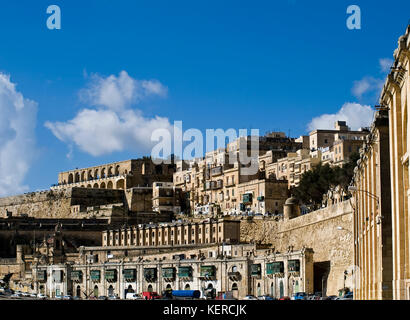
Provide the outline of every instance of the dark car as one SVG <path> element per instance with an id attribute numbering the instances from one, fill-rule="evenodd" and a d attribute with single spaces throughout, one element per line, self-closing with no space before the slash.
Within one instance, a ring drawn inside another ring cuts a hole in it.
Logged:
<path id="1" fill-rule="evenodd" d="M 98 300 L 108 300 L 108 297 L 106 296 L 100 296 L 99 295 Z"/>
<path id="2" fill-rule="evenodd" d="M 353 300 L 353 294 L 354 293 L 350 292 L 346 294 L 345 294 L 341 300 Z"/>

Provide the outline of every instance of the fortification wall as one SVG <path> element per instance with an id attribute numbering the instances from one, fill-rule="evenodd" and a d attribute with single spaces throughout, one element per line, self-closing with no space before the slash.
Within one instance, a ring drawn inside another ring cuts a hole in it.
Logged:
<path id="1" fill-rule="evenodd" d="M 348 271 L 346 282 L 346 286 L 352 288 L 353 282 L 353 230 L 353 211 L 349 200 L 327 207 L 293 219 L 276 221 L 272 219 L 261 218 L 245 219 L 241 220 L 241 241 L 250 242 L 254 241 L 273 245 L 278 252 L 286 252 L 290 249 L 299 250 L 304 246 L 309 248 L 313 248 L 314 253 L 313 255 L 314 263 L 329 263 L 330 268 L 327 277 L 327 286 L 326 295 L 333 295 L 338 294 L 338 290 L 344 287 L 344 270 Z"/>
<path id="2" fill-rule="evenodd" d="M 124 190 L 78 188 L 74 187 L 60 190 L 51 190 L 31 193 L 3 198 L 0 198 L 0 217 L 7 217 L 8 213 L 14 216 L 25 216 L 37 218 L 83 218 L 85 217 L 70 209 L 73 206 L 79 205 L 83 207 L 105 205 L 115 203 L 124 203 Z"/>

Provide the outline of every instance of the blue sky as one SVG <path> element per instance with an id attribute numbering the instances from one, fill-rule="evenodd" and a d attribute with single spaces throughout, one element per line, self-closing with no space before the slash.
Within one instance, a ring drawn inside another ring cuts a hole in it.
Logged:
<path id="1" fill-rule="evenodd" d="M 59 139 L 46 123 L 67 123 L 83 110 L 104 110 L 93 101 L 81 98 L 81 93 L 112 76 L 118 81 L 122 70 L 133 80 L 160 84 L 165 94 L 150 94 L 126 104 L 126 110 L 139 110 L 146 120 L 158 116 L 164 118 L 171 124 L 176 120 L 182 120 L 184 129 L 230 128 L 241 129 L 259 128 L 261 133 L 272 130 L 281 130 L 295 137 L 308 132 L 309 124 L 323 125 L 322 114 L 337 114 L 344 104 L 372 105 L 376 103 L 380 85 L 386 76 L 386 63 L 383 71 L 380 59 L 391 59 L 399 36 L 403 34 L 410 17 L 410 2 L 397 0 L 385 1 L 212 1 L 110 1 L 106 0 L 90 1 L 16 1 L 0 3 L 0 73 L 11 77 L 3 82 L 16 84 L 15 91 L 35 104 L 37 113 L 24 121 L 24 115 L 31 112 L 1 112 L 0 123 L 6 124 L 19 117 L 19 124 L 36 126 L 21 136 L 21 148 L 15 152 L 22 162 L 7 160 L 7 153 L 1 148 L 14 134 L 0 128 L 0 167 L 0 195 L 47 188 L 57 181 L 57 172 L 66 170 L 133 158 L 146 154 L 145 148 L 138 149 L 138 142 L 123 139 L 121 146 L 92 154 L 83 150 L 88 142 L 91 149 L 94 140 L 80 137 L 81 142 L 70 140 L 70 134 L 65 131 L 65 139 Z M 346 26 L 346 9 L 351 3 L 361 7 L 361 30 L 349 30 Z M 61 30 L 49 30 L 46 26 L 47 15 L 46 9 L 51 3 L 61 7 Z M 7 174 L 13 169 L 21 171 L 14 177 Z M 10 187 L 14 178 L 19 188 Z M 5 108 L 0 98 L 0 111 Z"/>

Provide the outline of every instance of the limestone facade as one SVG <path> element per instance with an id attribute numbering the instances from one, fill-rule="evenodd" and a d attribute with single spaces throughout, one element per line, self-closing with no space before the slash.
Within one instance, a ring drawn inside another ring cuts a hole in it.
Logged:
<path id="1" fill-rule="evenodd" d="M 218 219 L 220 220 L 207 219 L 200 222 L 179 222 L 156 224 L 143 224 L 134 226 L 126 229 L 112 230 L 107 230 L 102 233 L 102 242 L 103 246 L 161 246 L 191 244 L 198 244 L 221 243 L 225 242 L 230 243 L 238 243 L 240 240 L 240 222 L 235 220 Z"/>
<path id="2" fill-rule="evenodd" d="M 380 100 L 380 105 L 389 109 L 389 122 L 391 189 L 392 233 L 393 259 L 393 299 L 410 299 L 410 217 L 409 213 L 410 209 L 410 203 L 409 199 L 410 195 L 409 156 L 410 152 L 409 123 L 410 79 L 409 75 L 410 63 L 410 26 L 408 26 L 405 34 L 398 39 L 398 47 L 394 52 L 394 63 L 383 87 Z"/>
<path id="3" fill-rule="evenodd" d="M 134 255 L 132 246 L 126 249 L 117 247 L 84 247 L 77 261 L 73 264 L 35 265 L 32 270 L 34 287 L 36 291 L 44 293 L 53 298 L 56 294 L 70 294 L 84 298 L 87 296 L 114 295 L 124 299 L 127 292 L 156 292 L 161 295 L 165 289 L 182 290 L 197 290 L 201 291 L 201 297 L 205 297 L 210 290 L 214 289 L 216 294 L 231 293 L 233 297 L 240 299 L 251 293 L 256 296 L 269 295 L 276 297 L 289 296 L 301 291 L 312 293 L 313 274 L 312 253 L 310 249 L 284 253 L 274 252 L 270 249 L 259 248 L 251 244 L 238 244 L 234 245 L 209 245 L 180 248 L 176 252 L 170 248 L 167 252 L 146 254 L 142 255 L 138 254 Z"/>
<path id="4" fill-rule="evenodd" d="M 385 107 L 377 111 L 368 137 L 364 146 L 360 151 L 360 158 L 354 172 L 354 188 L 353 192 L 354 198 L 354 255 L 356 272 L 355 277 L 354 298 L 360 300 L 393 299 L 392 280 L 393 263 L 392 256 L 391 201 L 389 143 L 389 126 L 388 111 Z"/>

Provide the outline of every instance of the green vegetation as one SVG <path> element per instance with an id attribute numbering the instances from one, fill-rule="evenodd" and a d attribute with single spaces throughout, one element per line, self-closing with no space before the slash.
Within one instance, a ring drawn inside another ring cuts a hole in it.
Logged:
<path id="1" fill-rule="evenodd" d="M 321 163 L 311 170 L 304 173 L 301 178 L 299 186 L 295 188 L 293 188 L 292 193 L 306 205 L 315 209 L 319 208 L 322 202 L 324 194 L 328 192 L 330 189 L 339 186 L 347 193 L 347 189 L 353 176 L 353 171 L 359 158 L 359 153 L 352 153 L 350 156 L 350 161 L 341 167 L 336 166 L 331 168 L 328 164 L 322 165 Z"/>

